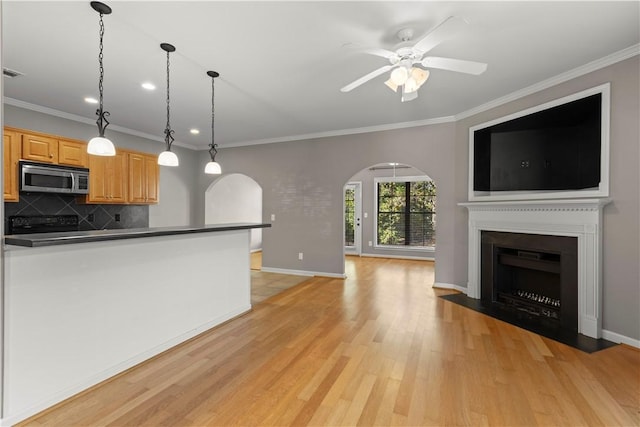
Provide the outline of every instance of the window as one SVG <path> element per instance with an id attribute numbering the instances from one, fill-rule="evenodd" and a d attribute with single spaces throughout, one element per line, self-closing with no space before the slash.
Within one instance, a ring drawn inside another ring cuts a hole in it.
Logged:
<path id="1" fill-rule="evenodd" d="M 429 248 L 435 247 L 436 201 L 436 188 L 434 182 L 425 177 L 404 177 L 400 178 L 376 178 L 377 224 L 377 230 L 376 242 L 378 246 Z"/>

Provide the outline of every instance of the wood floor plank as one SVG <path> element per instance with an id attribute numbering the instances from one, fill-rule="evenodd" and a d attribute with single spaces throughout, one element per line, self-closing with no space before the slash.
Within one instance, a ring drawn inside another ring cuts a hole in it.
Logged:
<path id="1" fill-rule="evenodd" d="M 588 354 L 438 298 L 452 291 L 433 289 L 434 267 L 433 262 L 347 257 L 346 264 L 347 279 L 310 278 L 293 287 L 264 279 L 264 284 L 282 292 L 256 304 L 251 312 L 213 329 L 39 415 L 24 422 L 20 426 L 173 426 L 198 427 L 207 426 L 439 426 L 446 425 L 499 426 L 640 425 L 640 350 L 620 345 L 592 354 Z"/>

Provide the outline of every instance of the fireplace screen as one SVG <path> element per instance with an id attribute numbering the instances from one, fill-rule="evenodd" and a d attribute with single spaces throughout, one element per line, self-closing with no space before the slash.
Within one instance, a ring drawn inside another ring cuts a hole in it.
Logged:
<path id="1" fill-rule="evenodd" d="M 498 308 L 515 311 L 534 320 L 577 332 L 577 239 L 573 237 L 482 231 L 481 298 L 483 302 Z"/>

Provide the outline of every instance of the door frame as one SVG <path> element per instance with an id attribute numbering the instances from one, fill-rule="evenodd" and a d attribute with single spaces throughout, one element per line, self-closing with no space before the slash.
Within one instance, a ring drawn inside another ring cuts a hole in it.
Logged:
<path id="1" fill-rule="evenodd" d="M 362 252 L 362 181 L 349 181 L 343 188 L 343 237 L 344 239 L 345 227 L 345 192 L 348 187 L 354 187 L 354 246 L 343 246 L 345 255 L 356 255 L 360 256 Z"/>

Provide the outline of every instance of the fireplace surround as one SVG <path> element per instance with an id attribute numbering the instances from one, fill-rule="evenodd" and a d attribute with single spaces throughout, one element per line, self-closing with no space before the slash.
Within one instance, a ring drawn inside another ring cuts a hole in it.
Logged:
<path id="1" fill-rule="evenodd" d="M 469 246 L 467 296 L 479 300 L 482 296 L 482 231 L 552 236 L 562 236 L 575 238 L 577 243 L 576 253 L 577 259 L 577 332 L 592 338 L 602 338 L 602 209 L 611 200 L 604 198 L 598 199 L 570 199 L 548 200 L 475 202 L 459 204 L 469 210 L 469 231 L 468 240 Z M 524 256 L 542 257 L 544 255 L 525 255 Z"/>

